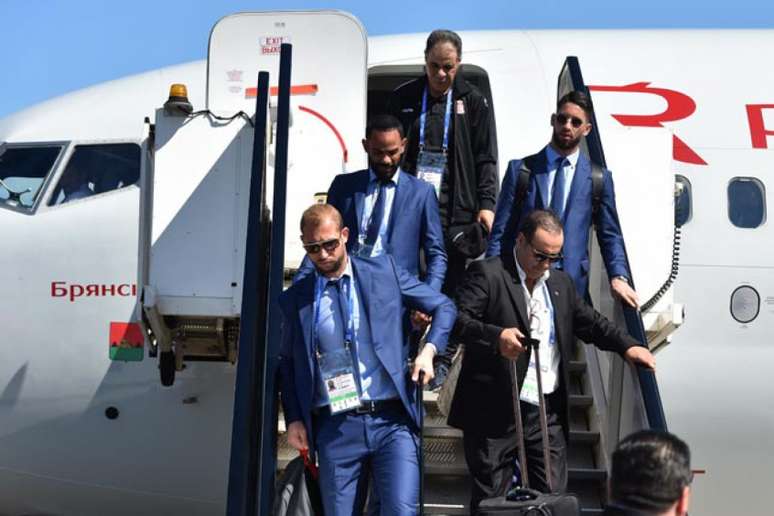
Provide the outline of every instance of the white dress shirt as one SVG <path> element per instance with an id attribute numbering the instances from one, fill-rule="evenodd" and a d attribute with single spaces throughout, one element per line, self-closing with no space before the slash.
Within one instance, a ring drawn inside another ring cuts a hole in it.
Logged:
<path id="1" fill-rule="evenodd" d="M 554 319 L 554 311 L 546 281 L 549 277 L 551 270 L 547 270 L 536 282 L 531 293 L 526 284 L 526 274 L 521 267 L 516 256 L 516 251 L 514 247 L 514 258 L 517 270 L 524 292 L 530 326 L 530 337 L 539 340 L 539 353 L 542 373 L 541 378 L 544 395 L 551 393 L 557 388 L 559 376 L 560 353 L 557 347 Z M 536 365 L 534 359 L 534 354 L 531 354 L 529 368 L 535 371 Z"/>

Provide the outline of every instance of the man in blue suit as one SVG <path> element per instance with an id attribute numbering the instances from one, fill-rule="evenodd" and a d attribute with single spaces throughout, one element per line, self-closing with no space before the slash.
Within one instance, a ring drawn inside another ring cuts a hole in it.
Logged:
<path id="1" fill-rule="evenodd" d="M 509 162 L 497 204 L 495 220 L 486 256 L 498 256 L 502 253 L 512 253 L 520 221 L 534 209 L 552 209 L 562 221 L 565 238 L 562 261 L 556 265 L 571 276 L 580 295 L 588 298 L 588 281 L 589 265 L 588 246 L 590 225 L 594 222 L 602 256 L 610 279 L 612 293 L 633 308 L 638 305 L 638 296 L 629 283 L 630 273 L 627 266 L 624 244 L 617 213 L 612 175 L 609 170 L 603 170 L 602 194 L 596 220 L 592 221 L 592 167 L 588 158 L 580 152 L 580 140 L 591 131 L 592 107 L 590 98 L 582 92 L 574 91 L 562 97 L 557 104 L 557 112 L 551 115 L 552 141 L 539 153 L 525 159 L 531 172 L 529 183 L 521 207 L 513 210 L 522 160 L 513 160 Z"/>
<path id="2" fill-rule="evenodd" d="M 361 474 L 372 470 L 375 490 L 381 502 L 381 514 L 416 515 L 419 488 L 418 447 L 419 415 L 416 400 L 416 385 L 421 370 L 425 372 L 424 383 L 433 378 L 432 356 L 444 349 L 456 316 L 456 309 L 449 299 L 397 265 L 390 255 L 367 258 L 349 256 L 346 245 L 351 235 L 333 206 L 317 204 L 306 210 L 301 221 L 301 239 L 315 270 L 294 283 L 279 299 L 284 320 L 279 372 L 288 441 L 296 450 L 308 449 L 318 455 L 323 506 L 327 515 L 351 515 L 362 506 Z M 419 352 L 409 372 L 409 346 L 403 323 L 406 309 L 419 310 L 433 316 L 426 346 Z"/>
<path id="3" fill-rule="evenodd" d="M 368 155 L 369 169 L 336 176 L 328 190 L 327 203 L 335 207 L 341 214 L 345 225 L 350 231 L 347 249 L 350 254 L 362 257 L 374 257 L 385 253 L 392 255 L 397 264 L 416 276 L 420 277 L 420 250 L 424 250 L 426 266 L 425 283 L 440 291 L 444 279 L 447 261 L 437 201 L 432 185 L 400 170 L 399 164 L 406 144 L 401 123 L 392 115 L 377 115 L 369 120 L 362 145 Z M 306 273 L 312 269 L 311 264 L 306 260 L 302 268 Z"/>

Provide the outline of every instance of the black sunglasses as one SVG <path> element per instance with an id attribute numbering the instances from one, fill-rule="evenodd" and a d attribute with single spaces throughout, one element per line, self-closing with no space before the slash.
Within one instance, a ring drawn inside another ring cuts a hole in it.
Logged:
<path id="1" fill-rule="evenodd" d="M 336 238 L 323 241 L 306 244 L 302 245 L 308 254 L 318 254 L 323 248 L 327 253 L 331 253 L 339 247 L 340 243 L 340 237 Z"/>
<path id="2" fill-rule="evenodd" d="M 578 128 L 585 123 L 583 120 L 577 117 L 564 114 L 556 114 L 556 118 L 557 122 L 561 125 L 566 125 L 567 121 L 571 121 L 571 125 L 575 128 Z"/>
<path id="3" fill-rule="evenodd" d="M 552 254 L 545 253 L 536 249 L 531 242 L 529 244 L 532 249 L 533 254 L 536 260 L 541 263 L 547 260 L 551 263 L 555 263 L 563 259 L 562 253 Z"/>

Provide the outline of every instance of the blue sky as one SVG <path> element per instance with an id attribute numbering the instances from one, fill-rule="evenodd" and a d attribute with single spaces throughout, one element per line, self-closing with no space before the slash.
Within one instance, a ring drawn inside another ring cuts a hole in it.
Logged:
<path id="1" fill-rule="evenodd" d="M 293 1 L 191 0 L 175 2 L 168 0 L 137 0 L 126 2 L 103 0 L 0 0 L 0 117 L 32 104 L 89 85 L 164 66 L 205 58 L 209 29 L 221 17 L 232 12 L 281 9 L 338 9 L 351 12 L 361 20 L 369 33 L 374 35 L 407 32 L 426 32 L 441 27 L 459 30 L 525 28 L 774 28 L 774 3 L 769 0 L 647 0 L 643 2 L 620 0 L 571 1 L 567 0 L 473 0 L 469 2 L 428 0 Z"/>

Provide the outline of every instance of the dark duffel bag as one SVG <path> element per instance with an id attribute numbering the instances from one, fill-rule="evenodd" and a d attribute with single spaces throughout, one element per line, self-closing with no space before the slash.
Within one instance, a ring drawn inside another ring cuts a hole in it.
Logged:
<path id="1" fill-rule="evenodd" d="M 306 453 L 302 452 L 301 456 L 294 458 L 287 466 L 277 485 L 272 516 L 322 516 L 323 512 L 319 488 L 317 481 L 317 468 Z"/>
<path id="2" fill-rule="evenodd" d="M 579 506 L 577 498 L 570 494 L 544 494 L 528 488 L 517 488 L 512 490 L 505 496 L 486 499 L 480 503 L 477 515 L 482 516 L 575 516 L 579 516 Z"/>

